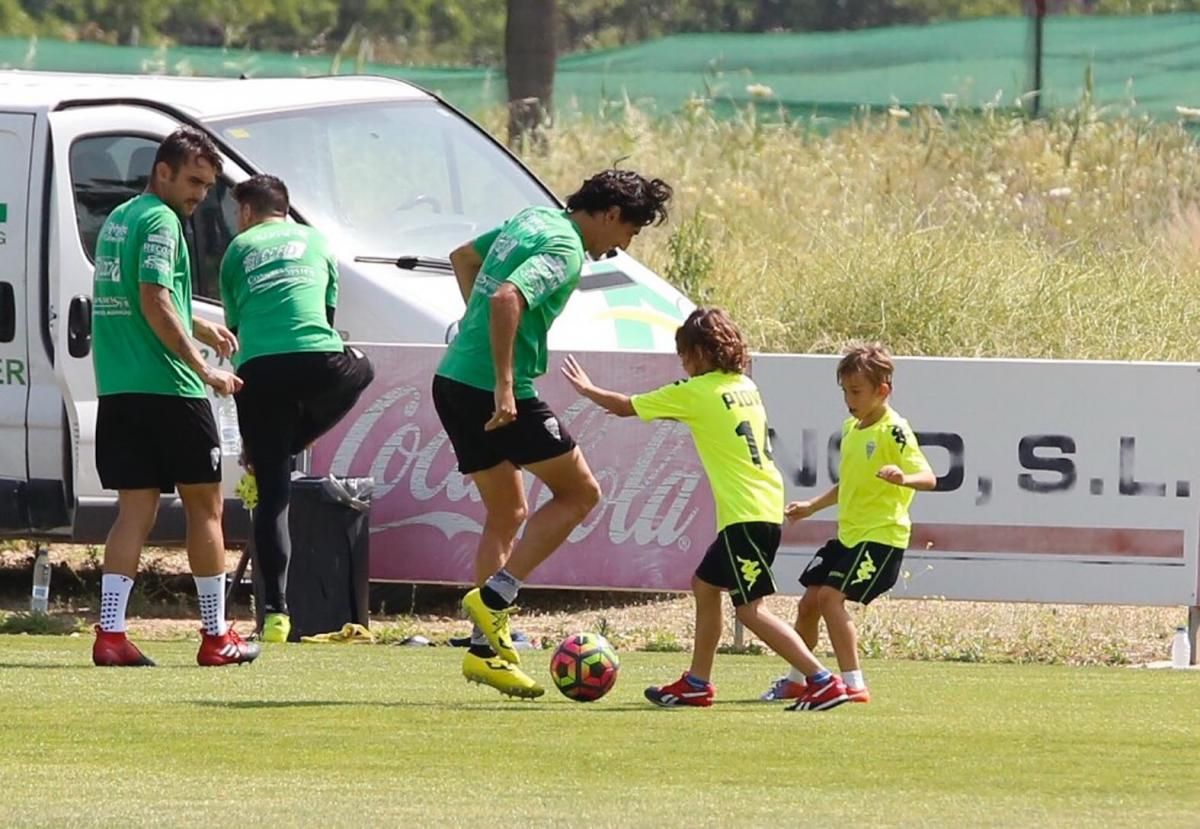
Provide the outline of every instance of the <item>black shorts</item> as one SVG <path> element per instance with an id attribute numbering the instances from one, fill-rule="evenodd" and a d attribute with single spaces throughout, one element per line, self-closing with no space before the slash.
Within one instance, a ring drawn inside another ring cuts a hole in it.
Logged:
<path id="1" fill-rule="evenodd" d="M 157 489 L 164 493 L 172 492 L 177 485 L 219 483 L 221 479 L 221 454 L 219 438 L 209 399 L 181 397 L 157 394 L 125 393 L 98 397 L 95 461 L 102 485 L 109 490 Z"/>
<path id="2" fill-rule="evenodd" d="M 841 591 L 848 599 L 866 605 L 893 587 L 898 578 L 903 561 L 904 549 L 867 541 L 848 548 L 835 538 L 818 550 L 798 580 L 804 587 L 829 586 Z"/>
<path id="3" fill-rule="evenodd" d="M 564 425 L 546 403 L 536 397 L 516 400 L 517 416 L 512 423 L 489 432 L 483 428 L 493 415 L 495 407 L 494 392 L 483 390 L 439 375 L 434 378 L 432 389 L 434 405 L 457 456 L 459 471 L 465 475 L 489 469 L 505 461 L 519 467 L 561 456 L 573 450 L 576 444 Z"/>
<path id="4" fill-rule="evenodd" d="M 694 574 L 706 583 L 729 590 L 734 607 L 774 594 L 776 586 L 771 568 L 781 540 L 781 525 L 769 522 L 745 522 L 727 525 L 706 552 Z"/>

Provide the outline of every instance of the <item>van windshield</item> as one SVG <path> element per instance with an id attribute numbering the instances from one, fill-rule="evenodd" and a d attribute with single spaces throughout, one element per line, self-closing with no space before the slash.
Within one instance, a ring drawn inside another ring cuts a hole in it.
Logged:
<path id="1" fill-rule="evenodd" d="M 444 258 L 458 245 L 496 226 L 517 211 L 531 205 L 554 205 L 551 195 L 482 132 L 437 101 L 386 101 L 297 110 L 216 121 L 209 125 L 263 172 L 279 176 L 288 186 L 292 202 L 303 217 L 354 254 L 403 255 Z"/>

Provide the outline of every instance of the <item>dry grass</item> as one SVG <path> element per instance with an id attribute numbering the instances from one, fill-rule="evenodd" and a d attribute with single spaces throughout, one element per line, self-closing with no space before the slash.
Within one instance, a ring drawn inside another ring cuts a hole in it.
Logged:
<path id="1" fill-rule="evenodd" d="M 1104 118 L 1084 101 L 1077 109 L 1040 122 L 996 111 L 979 116 L 925 110 L 862 119 L 850 127 L 825 133 L 802 124 L 765 123 L 751 112 L 735 120 L 717 120 L 701 102 L 685 118 L 652 119 L 629 107 L 620 118 L 574 120 L 550 133 L 544 150 L 525 159 L 558 193 L 571 193 L 583 174 L 615 162 L 666 178 L 676 189 L 673 220 L 665 231 L 647 233 L 635 243 L 635 253 L 698 299 L 731 308 L 761 351 L 830 352 L 852 337 L 883 338 L 900 354 L 1190 360 L 1200 358 L 1192 326 L 1200 314 L 1200 287 L 1193 276 L 1200 261 L 1200 150 L 1184 127 L 1121 117 Z"/>

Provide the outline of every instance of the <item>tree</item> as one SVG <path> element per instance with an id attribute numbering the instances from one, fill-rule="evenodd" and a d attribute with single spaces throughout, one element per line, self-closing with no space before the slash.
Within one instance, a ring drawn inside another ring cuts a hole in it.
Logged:
<path id="1" fill-rule="evenodd" d="M 557 12 L 555 0 L 507 0 L 507 17 L 505 31 L 505 62 L 509 102 L 509 144 L 515 146 L 530 138 L 537 139 L 540 131 L 550 120 L 556 56 Z"/>

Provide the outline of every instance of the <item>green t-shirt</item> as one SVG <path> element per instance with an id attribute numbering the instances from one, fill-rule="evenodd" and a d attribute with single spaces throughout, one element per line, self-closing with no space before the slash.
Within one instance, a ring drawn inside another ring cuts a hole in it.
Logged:
<path id="1" fill-rule="evenodd" d="M 840 453 L 838 496 L 838 537 L 843 545 L 852 546 L 868 541 L 905 549 L 910 541 L 911 525 L 908 509 L 916 492 L 912 488 L 896 485 L 879 478 L 876 473 L 885 465 L 895 465 L 907 474 L 929 471 L 930 467 L 908 422 L 889 407 L 879 421 L 866 428 L 859 428 L 857 419 L 850 417 L 843 423 Z"/>
<path id="2" fill-rule="evenodd" d="M 148 324 L 141 310 L 139 287 L 142 282 L 167 287 L 185 332 L 192 333 L 191 263 L 180 220 L 174 211 L 154 195 L 145 193 L 115 208 L 101 228 L 96 246 L 93 294 L 93 362 L 99 396 L 123 393 L 149 393 L 185 397 L 205 397 L 205 387 L 198 374 L 165 346 Z"/>
<path id="3" fill-rule="evenodd" d="M 718 532 L 731 524 L 747 522 L 782 523 L 784 515 L 784 488 L 782 478 L 772 459 L 766 413 L 759 390 L 751 378 L 739 373 L 713 371 L 630 397 L 635 413 L 643 420 L 670 419 L 684 423 L 691 431 L 696 449 L 709 481 L 716 505 Z"/>
<path id="4" fill-rule="evenodd" d="M 225 311 L 226 326 L 237 329 L 239 349 L 233 357 L 236 367 L 255 357 L 296 352 L 341 352 L 344 346 L 340 336 L 328 323 L 326 307 L 336 307 L 338 292 L 338 266 L 323 236 L 313 228 L 285 221 L 269 221 L 252 227 L 235 238 L 226 251 L 220 268 L 220 292 Z"/>
<path id="5" fill-rule="evenodd" d="M 440 363 L 437 374 L 484 390 L 495 390 L 495 372 L 490 339 L 490 299 L 503 282 L 510 282 L 520 291 L 527 305 L 517 327 L 513 353 L 514 393 L 519 400 L 537 396 L 532 380 L 546 372 L 548 362 L 547 331 L 561 312 L 578 283 L 584 261 L 584 250 L 581 232 L 565 211 L 547 207 L 530 207 L 518 213 L 500 227 L 476 239 L 472 245 L 484 259 L 457 334 Z"/>

